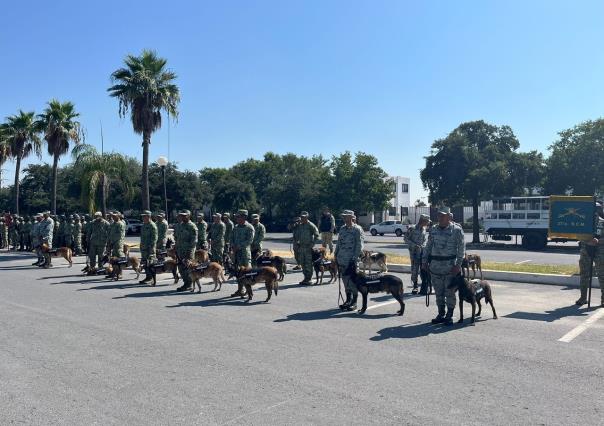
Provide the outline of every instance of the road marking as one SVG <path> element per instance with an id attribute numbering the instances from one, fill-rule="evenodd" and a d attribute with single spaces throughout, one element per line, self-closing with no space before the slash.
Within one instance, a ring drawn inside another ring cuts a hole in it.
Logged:
<path id="1" fill-rule="evenodd" d="M 579 325 L 559 339 L 557 340 L 562 342 L 569 343 L 585 331 L 592 325 L 601 318 L 604 317 L 604 308 L 599 308 L 596 312 L 586 319 L 583 323 Z"/>
<path id="2" fill-rule="evenodd" d="M 386 302 L 376 304 L 368 307 L 367 310 L 375 309 L 376 308 L 389 305 L 391 304 L 398 303 L 397 299 L 392 301 Z"/>
<path id="3" fill-rule="evenodd" d="M 529 259 L 530 260 L 525 260 L 517 262 L 514 264 L 518 265 L 526 263 L 533 261 Z"/>

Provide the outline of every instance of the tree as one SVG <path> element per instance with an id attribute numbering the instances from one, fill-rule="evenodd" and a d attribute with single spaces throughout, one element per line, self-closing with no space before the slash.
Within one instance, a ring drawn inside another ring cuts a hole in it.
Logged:
<path id="1" fill-rule="evenodd" d="M 195 172 L 178 170 L 177 164 L 171 162 L 166 167 L 166 181 L 168 200 L 168 207 L 171 211 L 175 210 L 190 209 L 191 211 L 200 210 L 211 201 L 211 192 L 209 187 L 201 181 L 199 177 Z M 151 195 L 151 205 L 154 210 L 164 210 L 163 185 L 163 181 L 161 168 L 154 162 L 150 167 L 149 175 Z"/>
<path id="2" fill-rule="evenodd" d="M 426 203 L 422 200 L 421 199 L 417 199 L 414 203 L 414 207 L 426 207 Z"/>
<path id="3" fill-rule="evenodd" d="M 154 51 L 144 50 L 140 56 L 129 55 L 124 59 L 125 67 L 112 72 L 111 79 L 114 84 L 108 90 L 111 96 L 117 98 L 119 102 L 119 116 L 124 117 L 129 112 L 135 134 L 142 134 L 143 157 L 142 166 L 142 207 L 146 210 L 150 209 L 149 178 L 149 148 L 152 133 L 160 128 L 162 123 L 161 114 L 163 110 L 170 116 L 177 118 L 180 99 L 179 88 L 174 84 L 176 74 L 166 69 L 167 59 L 160 58 Z"/>
<path id="4" fill-rule="evenodd" d="M 14 212 L 19 215 L 19 184 L 21 164 L 23 159 L 34 153 L 41 158 L 41 141 L 39 135 L 41 129 L 39 123 L 35 119 L 35 112 L 25 112 L 20 109 L 18 114 L 7 117 L 6 122 L 1 125 L 4 140 L 7 145 L 10 156 L 15 159 L 15 173 L 13 190 L 14 192 Z"/>
<path id="5" fill-rule="evenodd" d="M 221 212 L 233 212 L 239 209 L 246 209 L 252 211 L 257 211 L 259 206 L 256 199 L 256 195 L 253 187 L 250 183 L 242 181 L 233 175 L 229 175 L 224 179 L 219 180 L 213 188 L 214 194 L 212 203 L 215 209 Z"/>
<path id="6" fill-rule="evenodd" d="M 0 188 L 2 188 L 2 181 L 3 167 L 6 162 L 10 157 L 10 148 L 9 144 L 4 135 L 4 131 L 0 125 Z"/>
<path id="7" fill-rule="evenodd" d="M 592 121 L 586 121 L 570 129 L 559 132 L 560 138 L 549 147 L 551 154 L 546 163 L 545 191 L 549 194 L 564 194 L 568 192 L 577 195 L 591 195 L 604 193 L 604 170 L 601 159 L 604 158 L 604 118 Z"/>
<path id="8" fill-rule="evenodd" d="M 52 211 L 55 215 L 57 211 L 57 180 L 58 162 L 60 157 L 69 151 L 70 142 L 78 144 L 81 138 L 80 123 L 75 120 L 79 115 L 75 110 L 74 104 L 70 102 L 62 102 L 54 99 L 49 102 L 43 114 L 39 115 L 39 124 L 44 132 L 44 139 L 47 144 L 48 154 L 53 157 L 52 176 Z"/>
<path id="9" fill-rule="evenodd" d="M 451 132 L 446 138 L 436 140 L 432 145 L 430 154 L 426 158 L 426 165 L 420 174 L 424 187 L 429 190 L 431 203 L 445 203 L 452 204 L 471 201 L 473 209 L 473 243 L 480 243 L 478 215 L 478 207 L 481 200 L 493 196 L 506 195 L 510 185 L 510 165 L 515 152 L 520 145 L 510 126 L 494 126 L 481 120 L 463 123 Z"/>
<path id="10" fill-rule="evenodd" d="M 81 194 L 82 202 L 91 215 L 96 210 L 97 196 L 100 192 L 102 211 L 105 215 L 107 211 L 107 200 L 110 188 L 113 183 L 118 184 L 122 192 L 127 194 L 132 192 L 132 188 L 128 179 L 130 169 L 130 165 L 128 159 L 122 155 L 117 153 L 99 153 L 92 145 L 84 144 L 79 144 L 72 151 L 72 156 L 75 162 L 74 167 L 81 183 Z"/>

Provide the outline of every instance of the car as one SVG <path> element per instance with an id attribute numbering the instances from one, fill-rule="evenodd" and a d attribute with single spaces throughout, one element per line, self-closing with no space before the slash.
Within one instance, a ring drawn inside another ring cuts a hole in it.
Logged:
<path id="1" fill-rule="evenodd" d="M 388 233 L 394 233 L 397 237 L 401 237 L 408 229 L 408 225 L 402 223 L 401 221 L 390 220 L 388 221 L 384 221 L 378 224 L 372 225 L 369 230 L 372 236 L 380 235 L 381 236 Z"/>
<path id="2" fill-rule="evenodd" d="M 128 219 L 125 219 L 127 227 L 126 228 L 126 234 L 129 235 L 133 235 L 140 234 L 140 233 L 142 226 L 142 222 L 138 219 L 126 218 Z"/>

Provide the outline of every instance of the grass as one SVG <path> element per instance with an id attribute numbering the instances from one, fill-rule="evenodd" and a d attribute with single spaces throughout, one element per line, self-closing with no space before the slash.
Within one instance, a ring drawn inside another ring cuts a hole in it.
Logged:
<path id="1" fill-rule="evenodd" d="M 545 274 L 568 275 L 574 275 L 579 273 L 578 265 L 559 265 L 537 264 L 526 263 L 520 264 L 497 262 L 488 262 L 484 261 L 482 264 L 483 270 L 489 270 L 507 272 L 514 272 L 537 273 Z M 391 253 L 386 253 L 389 264 L 395 264 L 410 265 L 410 257 L 398 255 Z M 293 257 L 293 253 L 285 250 L 273 250 L 274 254 L 284 257 Z"/>

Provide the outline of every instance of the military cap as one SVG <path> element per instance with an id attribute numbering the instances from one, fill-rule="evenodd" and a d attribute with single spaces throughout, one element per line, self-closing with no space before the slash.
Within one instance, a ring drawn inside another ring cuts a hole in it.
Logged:
<path id="1" fill-rule="evenodd" d="M 248 215 L 248 210 L 244 209 L 239 209 L 236 215 L 242 217 L 247 217 Z"/>
<path id="2" fill-rule="evenodd" d="M 44 210 L 43 215 L 50 215 L 50 211 L 45 211 Z"/>
<path id="3" fill-rule="evenodd" d="M 424 220 L 429 221 L 430 219 L 430 217 L 429 216 L 425 214 L 421 214 L 419 219 L 420 221 Z"/>
<path id="4" fill-rule="evenodd" d="M 354 217 L 355 215 L 354 211 L 350 210 L 343 210 L 341 214 L 341 216 L 350 216 Z"/>
<path id="5" fill-rule="evenodd" d="M 197 214 L 197 218 L 203 218 L 204 216 L 203 212 L 198 212 Z"/>
<path id="6" fill-rule="evenodd" d="M 293 221 L 300 221 L 301 218 L 298 216 L 297 216 L 293 218 Z"/>
<path id="7" fill-rule="evenodd" d="M 220 217 L 222 216 L 221 213 L 217 212 L 213 214 L 213 217 Z"/>
<path id="8" fill-rule="evenodd" d="M 75 219 L 80 219 L 80 216 L 78 214 L 74 214 L 73 217 Z"/>
<path id="9" fill-rule="evenodd" d="M 159 212 L 155 215 L 158 217 L 164 218 L 165 216 L 166 215 L 162 212 Z"/>
<path id="10" fill-rule="evenodd" d="M 451 214 L 451 209 L 448 207 L 443 206 L 438 209 L 438 214 L 448 215 Z"/>
<path id="11" fill-rule="evenodd" d="M 230 217 L 230 213 L 226 212 L 221 215 L 224 217 Z"/>
<path id="12" fill-rule="evenodd" d="M 121 213 L 118 211 L 116 210 L 111 213 L 111 214 L 115 216 L 121 216 Z"/>
<path id="13" fill-rule="evenodd" d="M 101 212 L 98 211 L 94 213 L 94 217 L 96 218 L 97 217 L 101 217 L 103 216 Z"/>
<path id="14" fill-rule="evenodd" d="M 147 210 L 145 210 L 139 215 L 144 216 L 150 216 L 152 215 L 151 211 Z"/>
<path id="15" fill-rule="evenodd" d="M 189 210 L 185 209 L 183 210 L 182 210 L 177 214 L 179 215 L 190 216 L 191 214 L 191 212 Z"/>
<path id="16" fill-rule="evenodd" d="M 597 207 L 601 207 L 603 206 L 602 201 L 598 200 L 598 202 L 597 200 L 595 204 L 596 206 Z"/>
<path id="17" fill-rule="evenodd" d="M 309 215 L 310 214 L 306 211 L 302 211 L 300 214 L 300 217 L 308 217 Z"/>
<path id="18" fill-rule="evenodd" d="M 260 215 L 258 214 L 252 214 L 251 217 L 251 219 L 259 219 L 260 217 Z"/>

